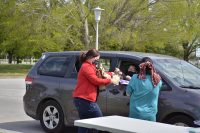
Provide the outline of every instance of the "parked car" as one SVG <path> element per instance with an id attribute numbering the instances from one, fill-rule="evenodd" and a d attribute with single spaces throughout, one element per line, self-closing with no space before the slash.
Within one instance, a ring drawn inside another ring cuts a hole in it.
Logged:
<path id="1" fill-rule="evenodd" d="M 73 125 L 74 120 L 78 119 L 78 114 L 74 105 L 73 104 L 72 92 L 76 85 L 78 72 L 81 66 L 79 59 L 80 52 L 76 51 L 71 51 L 67 52 L 52 52 L 44 53 L 41 58 L 32 68 L 29 72 L 25 80 L 26 84 L 26 92 L 23 98 L 24 104 L 24 109 L 27 115 L 37 120 L 39 120 L 44 130 L 51 133 L 59 132 L 67 125 Z M 107 71 L 113 71 L 117 66 L 125 74 L 129 66 L 133 63 L 137 68 L 143 57 L 149 57 L 153 62 L 163 81 L 162 90 L 159 96 L 159 106 L 157 120 L 159 122 L 174 124 L 184 126 L 195 126 L 194 121 L 197 123 L 200 122 L 200 69 L 182 60 L 170 56 L 135 52 L 109 51 L 101 51 L 101 62 Z M 128 116 L 129 110 L 129 97 L 124 94 L 126 85 L 117 85 L 119 86 L 108 85 L 106 90 L 101 92 L 98 98 L 98 103 L 104 115 L 113 115 Z"/>

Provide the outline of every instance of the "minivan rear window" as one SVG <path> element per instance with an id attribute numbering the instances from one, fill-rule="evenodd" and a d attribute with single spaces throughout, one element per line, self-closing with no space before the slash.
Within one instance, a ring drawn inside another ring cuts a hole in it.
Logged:
<path id="1" fill-rule="evenodd" d="M 48 76 L 63 77 L 64 77 L 66 73 L 67 67 L 70 64 L 68 63 L 70 60 L 70 58 L 64 57 L 48 57 L 41 65 L 38 69 L 38 74 Z"/>

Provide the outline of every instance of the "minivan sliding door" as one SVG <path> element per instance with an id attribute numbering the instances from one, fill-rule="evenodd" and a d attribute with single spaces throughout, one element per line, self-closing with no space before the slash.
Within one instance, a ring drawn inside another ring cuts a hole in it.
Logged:
<path id="1" fill-rule="evenodd" d="M 129 98 L 130 97 L 126 96 L 125 90 L 126 92 L 126 84 L 118 84 L 120 85 L 113 86 L 109 88 L 107 96 L 107 111 L 109 114 L 110 115 L 117 115 L 128 116 L 129 110 Z M 122 79 L 125 80 L 127 79 L 124 79 L 130 65 L 135 65 L 136 67 L 138 66 L 138 62 L 134 60 L 130 59 L 131 60 L 127 60 L 127 58 L 118 58 L 118 63 L 116 67 L 120 68 L 120 69 L 123 73 Z"/>
<path id="2" fill-rule="evenodd" d="M 107 115 L 107 90 L 112 86 L 114 85 L 107 85 L 105 90 L 103 90 L 101 91 L 100 89 L 97 101 L 99 106 L 100 106 L 101 112 L 102 110 L 103 115 Z M 115 68 L 113 67 L 115 63 L 116 63 L 115 58 L 114 58 L 107 56 L 103 56 L 100 58 L 100 62 L 104 68 L 106 72 L 110 72 Z"/>

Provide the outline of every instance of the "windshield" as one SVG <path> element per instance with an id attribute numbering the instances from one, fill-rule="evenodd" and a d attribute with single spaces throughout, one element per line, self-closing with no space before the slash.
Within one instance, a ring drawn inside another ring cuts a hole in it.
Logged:
<path id="1" fill-rule="evenodd" d="M 200 89 L 200 69 L 196 67 L 185 61 L 176 59 L 156 59 L 155 61 L 154 59 L 155 66 L 159 71 L 165 75 L 173 82 L 177 85 L 181 87 L 186 88 Z"/>

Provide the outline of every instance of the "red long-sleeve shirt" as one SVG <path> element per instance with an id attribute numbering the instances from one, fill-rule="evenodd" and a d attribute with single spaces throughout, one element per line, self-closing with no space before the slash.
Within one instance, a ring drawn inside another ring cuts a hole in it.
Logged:
<path id="1" fill-rule="evenodd" d="M 94 102 L 96 101 L 97 93 L 97 87 L 100 85 L 106 85 L 110 83 L 111 83 L 111 81 L 110 79 L 106 79 L 98 78 L 96 74 L 96 70 L 97 72 L 95 65 L 87 61 L 83 63 L 80 70 L 78 74 L 78 79 L 77 84 L 73 93 L 73 97 L 83 98 L 84 99 Z"/>

